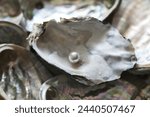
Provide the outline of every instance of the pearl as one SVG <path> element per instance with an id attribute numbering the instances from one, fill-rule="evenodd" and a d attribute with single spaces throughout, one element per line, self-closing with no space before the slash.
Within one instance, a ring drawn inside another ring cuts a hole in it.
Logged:
<path id="1" fill-rule="evenodd" d="M 79 62 L 80 58 L 80 57 L 79 53 L 75 52 L 71 52 L 69 55 L 69 60 L 71 63 L 75 63 Z"/>

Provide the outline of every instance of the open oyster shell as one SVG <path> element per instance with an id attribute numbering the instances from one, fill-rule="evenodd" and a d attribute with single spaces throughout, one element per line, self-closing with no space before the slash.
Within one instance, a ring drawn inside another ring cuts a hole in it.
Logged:
<path id="1" fill-rule="evenodd" d="M 27 21 L 27 24 L 26 29 L 30 31 L 32 31 L 32 27 L 34 23 L 41 23 L 54 19 L 57 21 L 59 21 L 62 19 L 60 18 L 65 18 L 69 19 L 75 17 L 93 17 L 98 19 L 102 21 L 104 20 L 118 7 L 120 0 L 84 0 L 57 0 L 51 0 L 47 2 L 46 3 L 46 0 L 42 3 L 44 3 L 44 7 L 41 9 L 34 9 L 33 12 L 33 17 L 32 19 Z M 27 1 L 28 3 L 29 4 L 31 3 Z M 30 6 L 32 6 L 31 5 L 27 5 Z"/>
<path id="2" fill-rule="evenodd" d="M 50 21 L 42 25 L 35 25 L 33 32 L 29 35 L 28 39 L 33 48 L 37 53 L 40 56 L 46 61 L 51 64 L 63 70 L 72 75 L 78 75 L 84 77 L 93 82 L 98 84 L 99 83 L 114 80 L 120 78 L 120 74 L 124 71 L 129 69 L 134 66 L 135 62 L 134 50 L 130 42 L 123 38 L 116 29 L 109 25 L 102 24 L 99 20 L 92 18 L 88 18 L 86 19 L 75 19 L 65 20 L 61 23 L 57 23 L 54 21 Z"/>
<path id="3" fill-rule="evenodd" d="M 141 71 L 140 73 L 146 73 L 142 71 L 148 71 L 150 70 L 150 40 L 150 18 L 150 0 L 122 0 L 121 6 L 120 7 L 117 13 L 114 17 L 113 21 L 113 25 L 118 29 L 123 36 L 131 40 L 131 42 L 133 45 L 135 49 L 135 53 L 137 58 L 137 65 L 136 67 L 137 71 Z M 139 72 L 135 72 L 137 73 Z"/>
<path id="4" fill-rule="evenodd" d="M 51 75 L 45 68 L 35 57 L 35 56 L 25 49 L 23 47 L 12 44 L 1 44 L 0 47 L 0 94 L 6 99 L 39 99 L 38 94 L 42 83 L 52 76 Z"/>

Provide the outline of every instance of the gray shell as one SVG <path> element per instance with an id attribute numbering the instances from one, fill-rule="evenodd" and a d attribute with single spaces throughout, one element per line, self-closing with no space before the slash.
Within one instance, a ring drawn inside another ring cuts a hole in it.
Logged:
<path id="1" fill-rule="evenodd" d="M 59 22 L 60 21 L 64 18 L 71 19 L 69 18 L 79 17 L 77 18 L 84 17 L 93 17 L 99 19 L 100 21 L 104 21 L 119 5 L 120 0 L 85 0 L 87 1 L 79 0 L 75 1 L 69 0 L 63 0 L 55 1 L 57 0 L 52 0 L 49 2 L 42 2 L 44 3 L 44 7 L 41 9 L 35 9 L 35 11 L 33 13 L 33 17 L 31 20 L 27 20 L 27 23 L 26 28 L 28 31 L 32 31 L 32 27 L 34 23 L 41 23 L 46 22 L 53 19 Z"/>
<path id="2" fill-rule="evenodd" d="M 21 8 L 19 2 L 21 0 L 0 0 L 0 21 L 8 21 L 18 25 L 20 24 L 23 18 L 23 14 L 21 12 Z"/>
<path id="3" fill-rule="evenodd" d="M 135 49 L 135 54 L 137 58 L 137 64 L 136 69 L 142 73 L 146 73 L 142 71 L 145 71 L 150 70 L 150 40 L 149 42 L 150 38 L 150 0 L 123 0 L 121 5 L 117 13 L 114 17 L 113 24 L 120 32 L 123 36 L 131 40 L 131 42 L 133 45 Z M 137 71 L 136 73 L 138 73 Z"/>
<path id="4" fill-rule="evenodd" d="M 33 48 L 37 53 L 41 57 L 50 64 L 54 65 L 72 75 L 76 75 L 84 77 L 93 82 L 98 84 L 102 82 L 111 81 L 119 78 L 122 72 L 129 69 L 133 67 L 135 63 L 134 50 L 130 42 L 125 39 L 121 36 L 117 30 L 110 25 L 105 25 L 98 20 L 93 18 L 86 19 L 76 19 L 66 20 L 66 22 L 58 23 L 54 21 L 50 21 L 42 26 L 35 26 L 33 32 L 29 35 L 28 39 Z M 70 61 L 69 56 L 74 52 L 78 54 L 79 60 L 74 63 Z M 44 32 L 41 30 L 44 29 Z"/>
<path id="5" fill-rule="evenodd" d="M 51 75 L 42 65 L 35 57 L 35 56 L 28 51 L 24 48 L 13 44 L 1 44 L 0 47 L 0 95 L 1 95 L 6 99 L 39 99 L 38 94 L 42 83 L 47 80 L 51 77 Z"/>
<path id="6" fill-rule="evenodd" d="M 8 44 L 12 43 L 10 44 L 14 44 L 27 48 L 29 47 L 28 44 L 27 40 L 26 42 L 27 33 L 22 27 L 12 23 L 5 21 L 0 21 L 0 44 L 5 44 L 3 43 L 7 44 L 6 43 Z"/>
<path id="7" fill-rule="evenodd" d="M 2 17 L 11 16 L 13 17 L 19 15 L 21 11 L 18 0 L 0 0 L 0 17 L 4 16 Z"/>

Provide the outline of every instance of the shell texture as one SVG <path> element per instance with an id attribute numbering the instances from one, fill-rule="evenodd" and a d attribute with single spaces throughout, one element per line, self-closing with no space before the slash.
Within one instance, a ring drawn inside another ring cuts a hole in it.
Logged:
<path id="1" fill-rule="evenodd" d="M 119 30 L 122 35 L 128 39 L 130 39 L 135 49 L 135 53 L 137 58 L 137 69 L 139 69 L 139 71 L 148 70 L 150 66 L 150 50 L 149 52 L 150 44 L 150 23 L 149 25 L 150 19 L 150 0 L 122 0 L 121 6 L 120 7 L 117 13 L 114 17 L 113 21 L 113 25 Z"/>
<path id="2" fill-rule="evenodd" d="M 5 21 L 0 21 L 0 44 L 7 43 L 16 44 L 26 48 L 28 48 L 28 44 L 26 40 L 27 34 L 27 32 L 21 27 L 15 24 Z"/>
<path id="3" fill-rule="evenodd" d="M 12 44 L 1 44 L 0 47 L 0 94 L 6 99 L 39 99 L 38 95 L 41 84 L 49 78 L 51 77 L 51 74 L 45 68 L 35 57 L 35 56 L 28 51 L 24 48 L 20 46 Z"/>
<path id="4" fill-rule="evenodd" d="M 11 16 L 13 17 L 19 15 L 21 11 L 20 6 L 18 0 L 0 0 L 0 15 L 1 17 L 4 16 L 2 17 Z"/>
<path id="5" fill-rule="evenodd" d="M 149 50 L 150 44 L 150 0 L 0 0 L 0 99 L 39 99 L 43 100 L 52 99 L 94 99 L 98 100 L 109 99 L 123 100 L 136 99 L 150 99 L 150 79 L 149 75 L 150 65 L 150 54 Z M 26 41 L 25 39 L 27 36 L 27 31 L 31 32 Z M 112 23 L 113 27 L 109 24 L 105 24 L 108 22 Z M 28 48 L 30 44 L 33 48 Z M 122 72 L 128 70 L 130 72 Z M 136 73 L 143 73 L 140 75 Z"/>
<path id="6" fill-rule="evenodd" d="M 84 77 L 91 81 L 95 83 L 99 83 L 114 80 L 120 78 L 121 73 L 126 70 L 134 67 L 135 61 L 134 54 L 134 50 L 130 42 L 122 37 L 117 30 L 110 25 L 105 25 L 98 20 L 93 18 L 89 18 L 85 19 L 72 19 L 68 20 L 58 23 L 54 21 L 50 21 L 41 28 L 37 27 L 28 37 L 29 42 L 37 53 L 41 57 L 50 64 L 51 64 L 59 68 L 72 75 L 76 75 Z M 69 59 L 69 57 L 72 52 L 79 54 L 78 62 L 73 63 Z"/>
<path id="7" fill-rule="evenodd" d="M 0 0 L 0 21 L 8 21 L 18 25 L 22 22 L 23 18 L 23 14 L 22 14 L 20 5 L 18 0 Z"/>
<path id="8" fill-rule="evenodd" d="M 32 27 L 34 23 L 42 23 L 51 20 L 61 21 L 61 19 L 65 18 L 69 19 L 75 17 L 93 17 L 98 19 L 102 21 L 104 20 L 118 7 L 120 0 L 85 0 L 87 1 L 79 0 L 75 1 L 67 0 L 63 0 L 55 1 L 57 0 L 53 0 L 50 2 L 44 2 L 44 7 L 41 9 L 34 9 L 33 12 L 33 17 L 32 19 L 27 21 L 26 29 L 30 31 L 32 31 Z"/>
<path id="9" fill-rule="evenodd" d="M 87 86 L 76 81 L 73 77 L 74 76 L 68 75 L 60 74 L 62 75 L 59 75 L 48 80 L 44 82 L 40 88 L 39 97 L 42 100 L 59 99 L 73 99 L 77 96 L 81 96 L 84 95 L 84 91 L 85 93 L 87 88 L 88 90 L 88 86 Z"/>

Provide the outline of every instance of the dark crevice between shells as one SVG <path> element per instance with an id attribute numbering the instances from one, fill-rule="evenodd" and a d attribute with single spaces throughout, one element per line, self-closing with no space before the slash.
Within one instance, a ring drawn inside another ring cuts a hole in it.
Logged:
<path id="1" fill-rule="evenodd" d="M 118 5 L 117 6 L 110 14 L 110 15 L 107 16 L 109 17 L 105 17 L 107 18 L 103 20 L 104 25 L 105 24 L 109 23 L 112 24 L 114 16 L 117 12 L 119 8 L 121 3 L 122 3 L 122 0 L 120 0 Z"/>
<path id="2" fill-rule="evenodd" d="M 136 99 L 136 97 L 140 96 L 140 94 L 143 88 L 144 89 L 147 85 L 146 80 L 148 79 L 148 75 L 147 74 L 143 74 L 139 75 L 133 74 L 129 72 L 123 72 L 122 77 L 121 75 L 122 78 L 121 79 L 130 83 L 136 87 L 135 93 L 134 91 L 131 98 L 132 100 L 135 99 Z"/>

